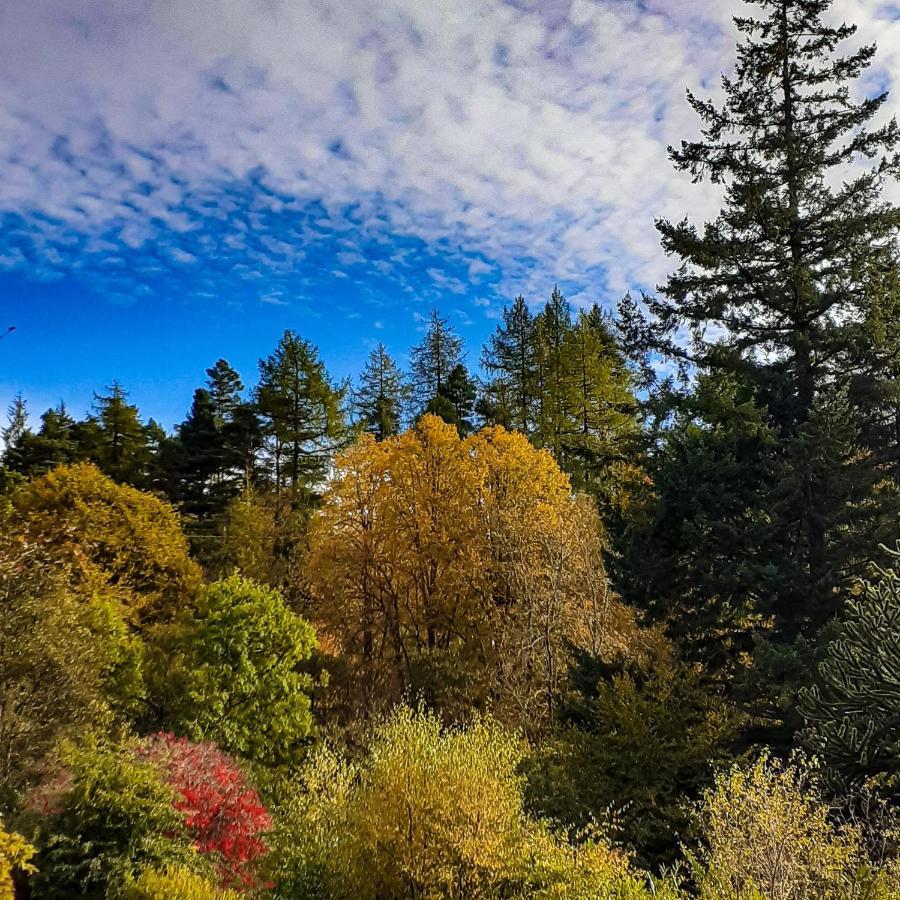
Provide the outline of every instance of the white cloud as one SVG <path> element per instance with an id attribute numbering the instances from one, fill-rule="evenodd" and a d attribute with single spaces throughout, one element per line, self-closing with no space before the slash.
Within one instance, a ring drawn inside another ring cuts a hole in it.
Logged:
<path id="1" fill-rule="evenodd" d="M 152 248 L 162 266 L 194 266 L 227 251 L 233 276 L 250 281 L 262 272 L 297 274 L 305 251 L 324 227 L 348 231 L 338 262 L 343 266 L 366 262 L 359 235 L 378 245 L 390 233 L 419 239 L 460 260 L 471 280 L 500 273 L 502 293 L 542 299 L 554 282 L 569 283 L 584 302 L 661 280 L 667 270 L 652 223 L 655 216 L 711 215 L 717 194 L 672 171 L 665 147 L 697 132 L 694 117 L 683 98 L 684 87 L 715 90 L 719 72 L 731 65 L 734 36 L 729 17 L 743 6 L 736 0 L 575 0 L 557 3 L 490 0 L 383 0 L 191 0 L 84 4 L 75 0 L 29 0 L 0 7 L 0 212 L 19 214 L 45 278 L 76 264 L 90 270 L 119 243 L 133 250 Z M 880 42 L 877 76 L 889 80 L 900 67 L 900 25 L 880 0 L 837 0 L 835 14 L 861 23 L 860 39 Z M 283 214 L 292 202 L 321 201 L 325 222 L 303 221 L 300 238 L 269 232 L 268 213 Z M 403 272 L 416 262 L 399 254 L 370 264 L 409 292 Z M 465 292 L 456 272 L 429 264 L 436 291 Z M 249 209 L 221 187 L 249 179 L 261 187 Z M 21 252 L 10 246 L 0 256 L 0 265 L 20 265 Z M 71 245 L 72 234 L 84 236 L 85 246 Z"/>

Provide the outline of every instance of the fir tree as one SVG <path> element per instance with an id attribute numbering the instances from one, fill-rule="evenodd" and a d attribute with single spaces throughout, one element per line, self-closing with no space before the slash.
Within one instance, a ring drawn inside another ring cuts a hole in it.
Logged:
<path id="1" fill-rule="evenodd" d="M 533 429 L 536 388 L 534 319 L 523 297 L 518 295 L 510 308 L 503 307 L 502 321 L 483 350 L 482 364 L 489 377 L 485 387 L 486 407 L 492 410 L 490 417 L 494 422 L 530 435 Z"/>
<path id="2" fill-rule="evenodd" d="M 825 24 L 829 0 L 752 0 L 760 15 L 735 20 L 742 35 L 735 76 L 723 78 L 725 101 L 721 107 L 689 94 L 689 101 L 703 122 L 703 138 L 670 151 L 677 169 L 724 186 L 725 203 L 717 219 L 700 228 L 689 222 L 657 222 L 665 251 L 683 261 L 655 298 L 645 298 L 653 323 L 644 333 L 644 349 L 662 350 L 673 360 L 728 379 L 749 392 L 742 412 L 707 408 L 693 422 L 700 428 L 759 419 L 773 439 L 764 459 L 756 457 L 750 467 L 762 480 L 748 486 L 752 507 L 733 506 L 731 545 L 743 560 L 733 572 L 769 570 L 753 593 L 764 592 L 756 612 L 773 618 L 776 639 L 789 641 L 817 631 L 838 609 L 843 580 L 861 570 L 880 536 L 896 514 L 895 495 L 888 491 L 869 493 L 886 461 L 894 459 L 897 445 L 875 446 L 875 432 L 863 429 L 870 412 L 847 401 L 834 387 L 862 373 L 877 378 L 870 356 L 872 309 L 885 277 L 895 266 L 898 211 L 880 198 L 884 181 L 897 172 L 897 124 L 872 127 L 870 122 L 885 102 L 885 94 L 855 102 L 849 88 L 873 59 L 871 45 L 841 57 L 837 49 L 855 28 Z M 690 526 L 699 544 L 689 548 L 690 559 L 700 564 L 713 552 L 717 499 L 707 509 L 695 509 Z M 761 521 L 781 537 L 771 556 L 760 558 L 756 532 Z M 725 609 L 743 591 L 742 576 L 709 601 Z M 676 345 L 674 335 L 689 333 L 690 346 Z"/>
<path id="3" fill-rule="evenodd" d="M 256 393 L 256 402 L 271 444 L 270 448 L 277 490 L 288 488 L 295 500 L 314 491 L 320 485 L 335 445 L 343 439 L 345 430 L 342 407 L 344 390 L 332 384 L 316 347 L 292 331 L 286 331 L 275 350 L 269 357 L 259 361 L 260 377 Z"/>
<path id="4" fill-rule="evenodd" d="M 87 448 L 92 457 L 104 473 L 118 482 L 140 486 L 145 483 L 151 458 L 151 452 L 146 427 L 141 423 L 137 407 L 127 402 L 127 394 L 118 382 L 114 381 L 105 395 L 95 395 L 95 412 L 92 418 L 96 428 L 92 430 L 91 439 L 97 443 Z"/>
<path id="5" fill-rule="evenodd" d="M 221 428 L 233 420 L 235 412 L 242 402 L 241 397 L 244 387 L 238 372 L 225 360 L 220 358 L 214 365 L 206 370 L 207 377 L 207 387 L 217 427 Z"/>

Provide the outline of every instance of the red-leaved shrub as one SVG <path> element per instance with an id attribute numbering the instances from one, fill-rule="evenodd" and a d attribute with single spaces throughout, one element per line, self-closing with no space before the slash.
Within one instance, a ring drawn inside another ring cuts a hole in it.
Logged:
<path id="1" fill-rule="evenodd" d="M 266 808 L 244 773 L 233 759 L 208 742 L 195 743 L 171 734 L 154 734 L 141 741 L 139 754 L 160 766 L 166 780 L 179 796 L 176 806 L 185 815 L 185 826 L 202 854 L 216 854 L 224 886 L 232 887 L 256 887 L 256 863 L 269 852 L 262 835 L 271 828 L 272 820 Z"/>

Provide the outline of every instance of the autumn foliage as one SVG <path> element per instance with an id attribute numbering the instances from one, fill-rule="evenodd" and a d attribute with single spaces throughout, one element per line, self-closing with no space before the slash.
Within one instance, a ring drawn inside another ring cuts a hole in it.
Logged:
<path id="1" fill-rule="evenodd" d="M 312 522 L 306 566 L 315 623 L 348 658 L 365 703 L 394 700 L 411 689 L 448 710 L 460 705 L 492 708 L 506 718 L 535 725 L 550 718 L 566 677 L 568 646 L 575 645 L 599 652 L 625 640 L 621 630 L 634 625 L 609 592 L 601 555 L 603 536 L 593 505 L 573 495 L 569 481 L 548 452 L 535 449 L 525 437 L 495 426 L 461 440 L 456 428 L 426 414 L 412 431 L 380 442 L 367 435 L 337 458 L 335 475 Z"/>
<path id="2" fill-rule="evenodd" d="M 255 884 L 254 867 L 269 851 L 262 835 L 271 828 L 271 817 L 244 773 L 233 760 L 210 743 L 194 743 L 170 734 L 157 734 L 145 738 L 139 746 L 138 755 L 156 763 L 162 768 L 164 779 L 178 795 L 174 805 L 184 816 L 184 825 L 200 853 L 215 856 L 224 885 L 251 886 Z"/>

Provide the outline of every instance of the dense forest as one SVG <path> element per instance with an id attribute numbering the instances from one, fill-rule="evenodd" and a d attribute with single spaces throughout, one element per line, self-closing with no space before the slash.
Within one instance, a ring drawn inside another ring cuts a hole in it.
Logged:
<path id="1" fill-rule="evenodd" d="M 898 125 L 877 123 L 886 94 L 859 99 L 859 80 L 877 51 L 852 44 L 853 25 L 832 25 L 829 0 L 753 0 L 739 20 L 738 63 L 716 102 L 688 93 L 703 132 L 669 152 L 678 170 L 722 187 L 722 207 L 713 222 L 656 222 L 673 273 L 654 294 L 624 297 L 614 312 L 571 306 L 558 289 L 548 298 L 514 298 L 478 356 L 435 309 L 403 367 L 378 343 L 355 380 L 337 383 L 315 345 L 289 329 L 251 377 L 217 359 L 172 433 L 144 418 L 118 382 L 99 391 L 90 414 L 76 419 L 62 403 L 33 420 L 21 394 L 9 409 L 0 474 L 0 898 L 567 898 L 780 900 L 900 897 L 900 222 L 883 189 L 900 173 Z"/>

